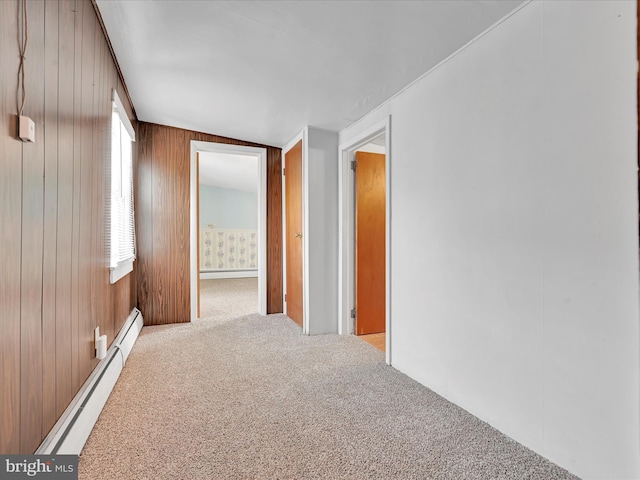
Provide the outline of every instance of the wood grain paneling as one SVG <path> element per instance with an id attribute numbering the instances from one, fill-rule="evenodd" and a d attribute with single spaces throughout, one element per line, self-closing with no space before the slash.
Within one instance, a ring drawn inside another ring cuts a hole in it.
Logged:
<path id="1" fill-rule="evenodd" d="M 176 275 L 176 258 L 181 252 L 172 250 L 172 236 L 175 237 L 175 230 L 179 228 L 185 228 L 184 224 L 172 227 L 176 217 L 175 213 L 177 205 L 185 205 L 176 196 L 173 179 L 171 177 L 171 166 L 177 155 L 175 141 L 175 129 L 158 128 L 154 133 L 152 143 L 154 158 L 152 182 L 151 215 L 153 219 L 153 226 L 151 270 L 155 287 L 152 293 L 154 307 L 153 314 L 149 316 L 149 321 L 160 324 L 173 323 L 179 321 L 174 315 L 177 299 L 171 301 L 170 290 L 176 288 L 172 286 L 177 282 Z M 147 212 L 139 212 L 140 217 Z M 174 308 L 170 311 L 170 302 Z"/>
<path id="2" fill-rule="evenodd" d="M 93 330 L 96 325 L 113 340 L 135 304 L 135 284 L 129 275 L 114 285 L 109 284 L 106 241 L 109 177 L 111 89 L 123 88 L 91 0 L 27 1 L 29 32 L 26 66 L 26 101 L 24 113 L 34 120 L 36 127 L 36 143 L 23 143 L 17 139 L 16 106 L 19 54 L 18 14 L 21 0 L 0 1 L 0 129 L 0 209 L 2 216 L 1 239 L 2 243 L 0 304 L 3 308 L 0 337 L 0 453 L 33 453 L 96 365 L 93 347 Z M 125 103 L 126 108 L 133 113 L 133 107 Z"/>
<path id="3" fill-rule="evenodd" d="M 89 339 L 89 353 L 94 367 L 98 362 L 95 358 L 93 330 L 99 326 L 102 334 L 107 334 L 110 342 L 115 337 L 114 328 L 113 310 L 110 293 L 108 264 L 106 248 L 107 242 L 107 197 L 110 197 L 110 160 L 107 156 L 110 148 L 111 100 L 111 90 L 113 86 L 113 72 L 109 68 L 109 63 L 113 64 L 99 23 L 93 9 L 89 9 L 93 14 L 95 21 L 93 65 L 93 108 L 91 129 L 93 133 L 92 158 L 103 158 L 105 161 L 93 163 L 91 182 L 92 187 L 91 210 L 91 303 L 90 327 L 92 334 Z M 97 264 L 101 264 L 104 268 L 95 268 Z"/>
<path id="4" fill-rule="evenodd" d="M 0 453 L 19 452 L 20 444 L 20 310 L 21 216 L 22 204 L 22 142 L 8 140 L 16 133 L 16 101 L 17 75 L 19 56 L 16 50 L 17 24 L 17 5 L 12 2 L 0 2 L 0 58 L 2 58 L 2 68 L 0 72 L 0 107 L 2 111 L 0 117 L 0 213 L 2 220 L 0 231 L 0 240 L 2 247 L 0 258 L 0 270 L 2 277 L 0 285 L 0 304 L 2 308 L 2 315 L 0 341 L 0 435 Z"/>
<path id="5" fill-rule="evenodd" d="M 57 244 L 57 208 L 58 182 L 48 181 L 44 185 L 44 239 L 50 239 L 48 248 L 43 248 L 43 281 L 42 304 L 52 306 L 42 310 L 42 338 L 43 352 L 42 365 L 43 387 L 43 414 L 42 433 L 46 434 L 54 424 L 56 419 L 56 332 L 56 266 Z M 58 125 L 57 118 L 58 94 L 59 6 L 58 2 L 44 3 L 46 28 L 44 32 L 45 57 L 44 66 L 44 109 L 45 113 L 44 126 L 44 178 L 58 178 Z"/>
<path id="6" fill-rule="evenodd" d="M 20 447 L 22 451 L 35 451 L 41 439 L 42 423 L 42 371 L 43 361 L 42 336 L 43 226 L 44 160 L 45 143 L 43 139 L 44 111 L 44 27 L 29 31 L 29 45 L 28 62 L 25 62 L 27 99 L 25 105 L 25 111 L 35 123 L 38 137 L 38 141 L 34 143 L 24 143 L 22 157 L 23 166 L 22 177 L 22 252 L 21 275 L 21 394 Z M 44 2 L 27 2 L 28 18 L 32 25 L 44 25 Z"/>
<path id="7" fill-rule="evenodd" d="M 153 147 L 154 156 L 152 189 L 153 249 L 151 266 L 155 288 L 153 292 L 153 300 L 155 307 L 152 321 L 162 324 L 189 321 L 189 211 L 189 167 L 185 168 L 179 161 L 183 153 L 187 151 L 184 130 L 173 128 L 157 128 L 153 136 Z"/>
<path id="8" fill-rule="evenodd" d="M 99 22 L 95 37 L 96 47 L 96 56 L 94 76 L 95 84 L 98 89 L 95 97 L 97 101 L 94 113 L 94 132 L 109 132 L 111 121 L 111 85 L 113 85 L 113 71 L 110 67 L 111 59 Z M 95 251 L 94 259 L 108 266 L 108 221 L 103 212 L 108 211 L 108 199 L 110 199 L 110 164 L 103 162 L 94 171 L 94 184 L 97 193 L 93 196 L 96 202 L 92 209 L 92 225 L 94 229 L 93 244 Z M 107 334 L 107 339 L 114 339 L 116 332 L 116 324 L 114 320 L 108 269 L 94 269 L 92 271 L 92 293 L 97 301 L 92 302 L 93 306 L 92 317 L 94 321 L 93 327 L 100 326 L 102 334 Z M 94 158 L 99 158 L 105 152 L 110 151 L 110 138 L 105 135 L 96 135 L 94 143 Z M 99 323 L 100 316 L 104 315 L 104 321 Z"/>
<path id="9" fill-rule="evenodd" d="M 73 115 L 74 84 L 68 81 L 68 72 L 74 71 L 74 46 L 75 0 L 63 0 L 59 4 L 58 86 L 57 130 L 58 134 L 58 176 L 56 266 L 56 300 L 55 304 L 56 334 L 56 392 L 56 418 L 61 415 L 73 396 L 72 371 L 72 297 L 71 293 L 72 277 L 72 246 L 74 189 L 73 136 L 74 132 Z"/>
<path id="10" fill-rule="evenodd" d="M 138 162 L 137 175 L 134 192 L 134 200 L 137 213 L 136 218 L 136 234 L 137 248 L 136 275 L 138 307 L 144 315 L 155 311 L 152 294 L 155 288 L 151 266 L 153 258 L 153 233 L 152 172 L 153 144 L 153 126 L 145 123 L 140 123 L 137 134 L 137 142 Z"/>
<path id="11" fill-rule="evenodd" d="M 72 380 L 72 391 L 77 391 L 82 383 L 80 376 L 79 358 L 80 318 L 80 286 L 81 282 L 78 253 L 80 242 L 80 211 L 82 200 L 80 185 L 81 181 L 82 105 L 81 85 L 82 81 L 83 12 L 88 4 L 76 1 L 73 8 L 74 16 L 74 56 L 73 83 L 74 87 L 73 98 L 73 168 L 72 251 L 72 282 L 71 287 L 72 295 L 71 336 L 72 340 L 71 344 L 72 366 L 71 370 Z"/>
<path id="12" fill-rule="evenodd" d="M 282 234 L 282 153 L 280 149 L 270 148 L 267 152 L 267 173 L 268 185 L 267 208 L 267 241 L 267 311 L 272 313 L 283 312 L 283 272 L 282 253 L 283 249 Z"/>
<path id="13" fill-rule="evenodd" d="M 190 194 L 189 188 L 190 170 L 190 144 L 191 140 L 261 147 L 266 146 L 208 134 L 152 124 L 140 123 L 138 141 L 138 163 L 136 188 L 137 238 L 138 242 L 137 283 L 138 304 L 148 325 L 185 322 L 190 322 L 189 228 Z M 267 287 L 267 312 L 277 313 L 282 311 L 282 273 L 281 156 L 281 149 L 267 146 Z"/>
<path id="14" fill-rule="evenodd" d="M 94 337 L 91 316 L 91 268 L 92 262 L 91 253 L 91 210 L 93 191 L 92 180 L 93 162 L 86 162 L 81 160 L 92 158 L 93 152 L 92 118 L 93 114 L 94 75 L 94 38 L 97 22 L 91 8 L 85 5 L 82 14 L 82 33 L 81 80 L 79 91 L 81 98 L 80 125 L 80 195 L 82 199 L 80 206 L 79 223 L 80 231 L 79 248 L 76 252 L 78 259 L 79 276 L 82 280 L 79 286 L 79 326 L 78 359 L 80 383 L 88 377 L 92 369 L 94 355 L 92 341 Z"/>
<path id="15" fill-rule="evenodd" d="M 175 236 L 171 245 L 180 253 L 176 257 L 175 274 L 172 278 L 176 279 L 174 293 L 171 298 L 175 300 L 175 308 L 172 312 L 175 318 L 180 318 L 183 312 L 190 312 L 190 273 L 189 269 L 190 259 L 190 168 L 185 168 L 177 162 L 172 161 L 172 178 L 176 185 L 175 198 L 181 204 L 186 204 L 186 209 L 175 209 L 176 214 L 174 229 Z M 188 132 L 180 129 L 173 129 L 178 131 L 176 135 L 176 152 L 190 152 L 190 143 L 188 139 Z M 175 229 L 175 225 L 180 227 Z"/>

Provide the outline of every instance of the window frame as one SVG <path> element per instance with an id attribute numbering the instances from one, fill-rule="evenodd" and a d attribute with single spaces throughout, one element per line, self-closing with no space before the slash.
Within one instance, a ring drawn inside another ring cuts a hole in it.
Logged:
<path id="1" fill-rule="evenodd" d="M 110 284 L 114 284 L 133 270 L 133 263 L 136 258 L 135 225 L 134 191 L 133 172 L 133 144 L 135 140 L 135 131 L 128 117 L 125 109 L 115 89 L 112 89 L 112 100 L 110 164 L 109 211 L 108 237 L 109 247 L 108 265 L 110 272 Z M 123 231 L 127 232 L 123 237 L 127 243 L 131 242 L 126 249 L 133 252 L 124 259 L 115 260 L 114 255 L 114 248 L 118 249 L 115 255 L 120 256 L 121 238 L 114 229 L 113 217 L 115 208 L 122 208 L 118 218 L 121 219 L 120 227 L 124 226 Z M 125 131 L 130 140 L 129 145 L 131 149 L 130 156 L 130 169 L 123 168 L 123 135 Z M 116 158 L 114 150 L 114 125 L 116 117 L 120 120 L 118 125 L 119 131 L 118 135 L 120 148 Z M 120 178 L 119 192 L 114 192 L 114 165 L 117 165 Z M 129 178 L 124 177 L 125 170 L 129 171 Z M 125 203 L 120 207 L 115 206 L 121 203 Z M 127 195 L 129 200 L 124 200 Z"/>

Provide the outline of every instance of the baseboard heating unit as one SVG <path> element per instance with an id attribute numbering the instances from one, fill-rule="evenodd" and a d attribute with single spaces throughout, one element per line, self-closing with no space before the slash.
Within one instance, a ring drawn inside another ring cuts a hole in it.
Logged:
<path id="1" fill-rule="evenodd" d="M 105 358 L 101 360 L 58 421 L 54 426 L 35 453 L 44 455 L 67 454 L 79 455 L 87 440 L 112 390 L 116 383 L 137 338 L 143 326 L 143 318 L 141 313 L 138 309 L 134 308 L 117 336 L 108 350 Z"/>

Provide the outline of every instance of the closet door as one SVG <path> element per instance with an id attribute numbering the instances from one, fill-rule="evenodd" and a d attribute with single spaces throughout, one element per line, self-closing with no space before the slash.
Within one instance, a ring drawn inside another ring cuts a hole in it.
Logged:
<path id="1" fill-rule="evenodd" d="M 286 226 L 286 314 L 299 325 L 303 327 L 303 244 L 302 233 L 303 229 L 302 214 L 302 139 L 295 146 L 285 153 L 285 188 L 286 200 L 285 204 Z"/>
<path id="2" fill-rule="evenodd" d="M 356 335 L 385 332 L 385 292 L 386 266 L 385 251 L 386 235 L 385 230 L 386 218 L 386 204 L 385 155 L 365 152 L 356 152 L 355 199 L 356 285 Z"/>

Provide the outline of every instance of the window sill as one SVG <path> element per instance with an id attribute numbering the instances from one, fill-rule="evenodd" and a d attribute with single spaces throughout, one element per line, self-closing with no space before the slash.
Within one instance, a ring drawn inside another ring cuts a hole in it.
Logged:
<path id="1" fill-rule="evenodd" d="M 133 271 L 133 260 L 127 261 L 120 264 L 114 268 L 110 269 L 110 285 L 115 283 L 129 273 Z"/>

